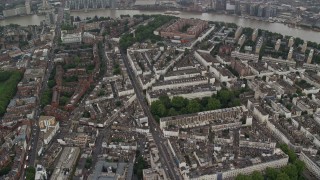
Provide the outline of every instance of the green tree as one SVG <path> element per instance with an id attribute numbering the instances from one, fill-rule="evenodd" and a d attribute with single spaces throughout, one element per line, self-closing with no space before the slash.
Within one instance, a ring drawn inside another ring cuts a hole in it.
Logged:
<path id="1" fill-rule="evenodd" d="M 250 177 L 252 176 L 242 175 L 244 174 L 241 174 L 237 175 L 238 176 L 234 179 L 237 180 L 254 180 Z"/>
<path id="2" fill-rule="evenodd" d="M 43 107 L 51 103 L 52 95 L 52 90 L 49 89 L 45 91 L 44 92 L 41 97 L 40 102 L 41 106 Z"/>
<path id="3" fill-rule="evenodd" d="M 222 104 L 224 108 L 225 107 L 227 106 L 229 101 L 234 98 L 234 96 L 233 92 L 226 89 L 223 89 L 219 91 L 217 95 L 217 96 Z"/>
<path id="4" fill-rule="evenodd" d="M 84 111 L 82 116 L 85 118 L 90 118 L 90 112 L 86 110 Z"/>
<path id="5" fill-rule="evenodd" d="M 78 77 L 73 75 L 74 76 L 65 77 L 64 80 L 66 82 L 73 82 L 78 81 Z"/>
<path id="6" fill-rule="evenodd" d="M 59 105 L 64 106 L 66 105 L 69 100 L 69 98 L 64 96 L 62 96 L 61 98 L 60 96 Z"/>
<path id="7" fill-rule="evenodd" d="M 189 113 L 193 113 L 198 112 L 200 111 L 200 107 L 201 107 L 197 100 L 194 99 L 190 101 L 189 102 L 187 106 L 187 109 Z"/>
<path id="8" fill-rule="evenodd" d="M 0 71 L 0 82 L 3 82 L 7 81 L 10 77 L 12 73 L 5 71 Z"/>
<path id="9" fill-rule="evenodd" d="M 298 176 L 298 174 L 296 166 L 292 164 L 288 164 L 290 165 L 284 166 L 285 167 L 281 168 L 282 172 L 283 172 L 288 175 L 291 180 L 297 180 Z"/>
<path id="10" fill-rule="evenodd" d="M 211 97 L 203 97 L 200 101 L 201 106 L 203 107 L 207 107 L 208 103 L 208 102 Z"/>
<path id="11" fill-rule="evenodd" d="M 304 162 L 300 160 L 296 160 L 294 163 L 294 164 L 296 167 L 298 175 L 301 176 L 302 173 L 305 167 L 305 163 Z"/>
<path id="12" fill-rule="evenodd" d="M 290 180 L 290 177 L 286 174 L 282 172 L 281 174 L 280 172 L 277 176 L 276 180 Z"/>
<path id="13" fill-rule="evenodd" d="M 185 107 L 181 108 L 181 109 L 179 113 L 180 114 L 188 114 L 189 113 L 187 108 Z"/>
<path id="14" fill-rule="evenodd" d="M 185 47 L 184 55 L 188 55 L 190 52 L 190 50 L 186 48 Z"/>
<path id="15" fill-rule="evenodd" d="M 87 169 L 91 168 L 92 164 L 92 158 L 90 157 L 89 156 L 86 160 L 85 165 L 86 170 Z"/>
<path id="16" fill-rule="evenodd" d="M 11 163 L 6 166 L 0 169 L 0 177 L 9 173 L 11 170 L 12 163 Z"/>
<path id="17" fill-rule="evenodd" d="M 169 109 L 171 106 L 171 101 L 168 95 L 161 95 L 159 98 L 160 101 L 164 104 L 167 109 Z"/>
<path id="18" fill-rule="evenodd" d="M 113 75 L 120 75 L 121 73 L 121 69 L 119 68 L 114 68 L 113 71 Z"/>
<path id="19" fill-rule="evenodd" d="M 143 169 L 147 168 L 147 163 L 145 161 L 142 156 L 139 156 L 136 160 L 136 162 L 133 169 L 135 174 L 137 175 L 138 179 L 142 179 L 143 175 Z"/>
<path id="20" fill-rule="evenodd" d="M 101 89 L 98 93 L 98 97 L 103 96 L 105 95 L 105 91 Z"/>
<path id="21" fill-rule="evenodd" d="M 297 156 L 293 150 L 289 149 L 289 147 L 285 144 L 280 144 L 280 146 L 281 150 L 289 156 L 289 161 L 290 163 L 294 163 L 297 159 Z"/>
<path id="22" fill-rule="evenodd" d="M 208 111 L 209 110 L 213 110 L 221 108 L 221 104 L 219 100 L 214 98 L 209 98 L 207 106 Z"/>
<path id="23" fill-rule="evenodd" d="M 86 66 L 86 70 L 89 74 L 90 73 L 94 70 L 95 66 L 94 64 L 89 64 L 91 65 Z"/>
<path id="24" fill-rule="evenodd" d="M 263 76 L 262 79 L 264 81 L 266 81 L 266 76 Z"/>
<path id="25" fill-rule="evenodd" d="M 184 98 L 180 96 L 176 96 L 174 97 L 173 97 L 171 101 L 171 105 L 175 108 L 179 110 L 180 108 L 181 110 L 181 108 L 186 106 L 186 105 L 185 101 L 186 102 Z"/>
<path id="26" fill-rule="evenodd" d="M 228 106 L 232 107 L 239 106 L 241 105 L 240 99 L 236 98 L 233 98 L 231 101 L 230 105 Z"/>
<path id="27" fill-rule="evenodd" d="M 296 91 L 296 93 L 300 96 L 302 96 L 303 92 L 302 94 L 302 90 L 298 88 Z"/>
<path id="28" fill-rule="evenodd" d="M 74 58 L 74 62 L 77 64 L 81 63 L 80 62 L 80 57 L 79 56 L 75 56 Z"/>
<path id="29" fill-rule="evenodd" d="M 168 116 L 175 116 L 179 114 L 174 108 L 170 108 L 168 112 Z"/>
<path id="30" fill-rule="evenodd" d="M 48 82 L 48 86 L 49 88 L 53 88 L 56 84 L 55 80 L 49 80 Z"/>
<path id="31" fill-rule="evenodd" d="M 27 168 L 26 169 L 26 180 L 34 180 L 35 179 L 35 175 L 36 171 L 34 167 L 30 166 Z"/>
<path id="32" fill-rule="evenodd" d="M 266 171 L 266 176 L 268 180 L 276 180 L 277 176 L 280 172 L 278 169 L 271 168 L 267 168 Z"/>
<path id="33" fill-rule="evenodd" d="M 264 178 L 262 174 L 260 174 L 262 173 L 258 171 L 254 171 L 251 175 L 251 179 L 254 180 L 264 180 Z"/>
<path id="34" fill-rule="evenodd" d="M 166 113 L 166 109 L 164 105 L 162 104 L 160 100 L 158 100 L 153 102 L 152 101 L 151 108 L 151 113 L 154 115 L 156 115 L 160 117 L 164 117 Z"/>
<path id="35" fill-rule="evenodd" d="M 122 105 L 122 102 L 119 100 L 118 99 L 115 103 L 115 105 L 119 107 L 120 106 Z"/>

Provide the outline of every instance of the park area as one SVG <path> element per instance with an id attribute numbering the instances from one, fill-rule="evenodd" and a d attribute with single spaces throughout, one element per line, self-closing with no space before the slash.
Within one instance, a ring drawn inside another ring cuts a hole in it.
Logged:
<path id="1" fill-rule="evenodd" d="M 21 79 L 23 75 L 23 73 L 18 71 L 0 71 L 0 116 L 3 116 L 6 111 L 7 106 L 12 98 L 16 93 L 17 89 L 17 85 Z"/>

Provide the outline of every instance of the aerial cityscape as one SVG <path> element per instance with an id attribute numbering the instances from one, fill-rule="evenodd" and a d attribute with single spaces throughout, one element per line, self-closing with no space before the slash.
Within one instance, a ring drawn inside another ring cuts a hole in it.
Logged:
<path id="1" fill-rule="evenodd" d="M 194 180 L 320 180 L 320 0 L 200 0 L 196 1 L 186 0 L 172 1 L 154 0 L 1 0 L 0 11 L 0 180 Z"/>

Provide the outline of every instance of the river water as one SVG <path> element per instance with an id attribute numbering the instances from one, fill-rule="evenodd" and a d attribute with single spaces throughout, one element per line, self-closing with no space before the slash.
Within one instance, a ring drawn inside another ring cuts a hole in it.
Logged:
<path id="1" fill-rule="evenodd" d="M 311 41 L 315 42 L 320 43 L 320 32 L 317 32 L 310 30 L 299 28 L 287 27 L 289 26 L 279 23 L 272 23 L 250 19 L 247 19 L 231 15 L 220 14 L 206 13 L 182 12 L 177 16 L 183 18 L 197 18 L 205 20 L 218 21 L 222 21 L 227 22 L 234 23 L 240 26 L 246 27 L 257 28 L 263 29 L 289 36 L 299 37 L 305 40 Z M 163 11 L 152 11 L 130 10 L 119 10 L 101 9 L 96 10 L 91 10 L 87 12 L 81 11 L 75 11 L 71 12 L 71 15 L 76 16 L 83 18 L 96 16 L 108 16 L 114 18 L 118 17 L 123 14 L 125 15 L 127 14 L 131 15 L 138 14 L 163 14 Z M 0 25 L 17 24 L 24 26 L 29 25 L 39 25 L 42 20 L 44 20 L 44 16 L 30 15 L 32 16 L 13 17 L 0 21 Z"/>

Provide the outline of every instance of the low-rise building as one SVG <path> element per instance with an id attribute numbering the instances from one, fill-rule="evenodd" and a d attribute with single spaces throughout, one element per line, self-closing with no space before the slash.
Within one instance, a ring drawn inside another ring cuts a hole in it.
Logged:
<path id="1" fill-rule="evenodd" d="M 284 166 L 287 165 L 288 161 L 288 156 L 281 154 L 273 156 L 276 158 L 272 158 L 272 156 L 271 155 L 268 159 L 266 155 L 261 158 L 254 158 L 248 161 L 248 165 L 250 161 L 253 164 L 250 166 L 244 166 L 240 168 L 235 167 L 231 166 L 231 168 L 227 170 L 221 170 L 224 172 L 214 172 L 214 170 L 205 169 L 197 173 L 199 175 L 193 174 L 189 177 L 192 180 L 213 179 L 217 179 L 221 178 L 222 179 L 235 178 L 237 175 L 242 174 L 246 175 L 250 174 L 255 171 L 263 171 L 268 168 L 272 167 L 275 168 L 279 168 Z M 239 162 L 236 164 L 241 164 L 241 163 L 245 164 L 245 162 Z"/>
<path id="2" fill-rule="evenodd" d="M 94 180 L 105 179 L 115 180 L 120 179 L 132 180 L 133 168 L 133 163 L 120 163 L 122 162 L 117 163 L 113 163 L 102 161 L 98 161 L 95 166 L 93 173 L 89 175 L 88 179 Z"/>
<path id="3" fill-rule="evenodd" d="M 253 32 L 252 35 L 252 41 L 255 42 L 257 38 L 259 33 L 259 29 L 256 28 Z"/>
<path id="4" fill-rule="evenodd" d="M 239 26 L 236 31 L 235 34 L 234 38 L 237 40 L 239 39 L 243 31 L 243 27 Z"/>
<path id="5" fill-rule="evenodd" d="M 319 180 L 320 176 L 320 168 L 319 163 L 320 159 L 318 155 L 313 155 L 307 152 L 303 152 L 303 150 L 300 154 L 299 159 L 304 162 L 308 170 L 314 174 Z"/>
<path id="6" fill-rule="evenodd" d="M 55 117 L 51 116 L 40 116 L 39 121 L 39 127 L 41 132 L 42 132 L 40 136 L 44 136 L 43 137 L 44 144 L 49 144 L 53 137 L 57 132 L 59 129 L 59 122 L 56 121 Z"/>
<path id="7" fill-rule="evenodd" d="M 276 42 L 275 46 L 275 50 L 278 51 L 279 51 L 281 44 L 281 39 L 278 39 Z"/>
<path id="8" fill-rule="evenodd" d="M 208 29 L 208 22 L 206 21 L 201 20 L 197 19 L 181 19 L 174 21 L 161 27 L 156 31 L 159 32 L 160 36 L 167 38 L 187 38 L 185 39 L 195 38 L 199 36 L 207 27 Z M 182 28 L 187 28 L 185 27 L 189 27 L 185 30 Z"/>
<path id="9" fill-rule="evenodd" d="M 238 45 L 241 47 L 244 43 L 246 40 L 246 35 L 242 34 L 238 41 Z"/>
<path id="10" fill-rule="evenodd" d="M 143 180 L 163 180 L 167 179 L 165 173 L 163 169 L 161 170 L 160 168 L 159 170 L 150 168 L 148 169 L 143 169 Z"/>
<path id="11" fill-rule="evenodd" d="M 253 112 L 254 117 L 255 117 L 261 121 L 262 122 L 264 122 L 268 120 L 269 116 L 269 114 L 260 106 L 255 106 Z"/>
<path id="12" fill-rule="evenodd" d="M 307 48 L 308 41 L 304 41 L 304 42 L 301 48 L 301 52 L 304 53 L 306 53 L 304 52 L 308 49 Z"/>
<path id="13" fill-rule="evenodd" d="M 71 43 L 81 43 L 82 41 L 82 34 L 80 33 L 69 34 L 65 31 L 62 31 L 61 39 L 62 43 L 66 44 Z"/>
<path id="14" fill-rule="evenodd" d="M 311 64 L 313 57 L 314 53 L 314 49 L 311 49 L 308 56 L 307 61 L 308 64 Z"/>
<path id="15" fill-rule="evenodd" d="M 13 9 L 11 9 L 3 10 L 3 16 L 5 17 L 9 17 L 14 16 L 23 15 L 27 14 L 27 10 L 25 6 L 19 6 L 21 7 L 17 7 Z"/>
<path id="16" fill-rule="evenodd" d="M 293 47 L 290 47 L 288 54 L 287 60 L 292 60 L 293 52 Z"/>
<path id="17" fill-rule="evenodd" d="M 42 165 L 38 164 L 37 163 L 35 178 L 35 180 L 46 180 L 47 178 L 47 174 L 46 170 Z"/>
<path id="18" fill-rule="evenodd" d="M 243 53 L 235 51 L 232 51 L 231 53 L 231 57 L 235 58 L 239 58 L 241 60 L 250 61 L 250 60 L 254 61 L 258 61 L 259 60 L 259 56 L 254 54 Z"/>
<path id="19" fill-rule="evenodd" d="M 80 148 L 78 147 L 64 147 L 64 148 L 58 161 L 52 174 L 50 179 L 52 180 L 63 179 L 68 179 L 71 177 L 72 173 L 80 154 Z"/>
<path id="20" fill-rule="evenodd" d="M 248 65 L 244 63 L 239 60 L 234 59 L 231 61 L 231 65 L 232 69 L 234 69 L 241 77 L 248 76 L 252 75 L 251 69 L 252 68 L 248 67 Z"/>
<path id="21" fill-rule="evenodd" d="M 261 48 L 263 44 L 263 39 L 264 38 L 260 37 L 256 45 L 255 53 L 258 54 L 260 53 Z"/>
<path id="22" fill-rule="evenodd" d="M 291 48 L 293 46 L 294 42 L 294 37 L 290 37 L 289 41 L 288 42 L 288 47 Z"/>
<path id="23" fill-rule="evenodd" d="M 160 128 L 162 129 L 170 125 L 175 125 L 179 127 L 183 127 L 182 126 L 186 127 L 190 126 L 194 127 L 203 125 L 208 124 L 210 124 L 210 122 L 215 123 L 216 120 L 229 118 L 227 119 L 240 119 L 243 114 L 246 110 L 247 109 L 243 106 L 237 106 L 237 107 L 207 111 L 192 114 L 186 115 L 181 115 L 169 117 L 161 118 L 160 121 Z M 216 123 L 219 124 L 220 121 Z"/>
<path id="24" fill-rule="evenodd" d="M 7 108 L 7 112 L 12 113 L 20 113 L 26 111 L 30 112 L 29 111 L 36 106 L 37 98 L 35 97 L 31 97 L 27 98 L 18 99 L 12 99 L 9 104 Z"/>

